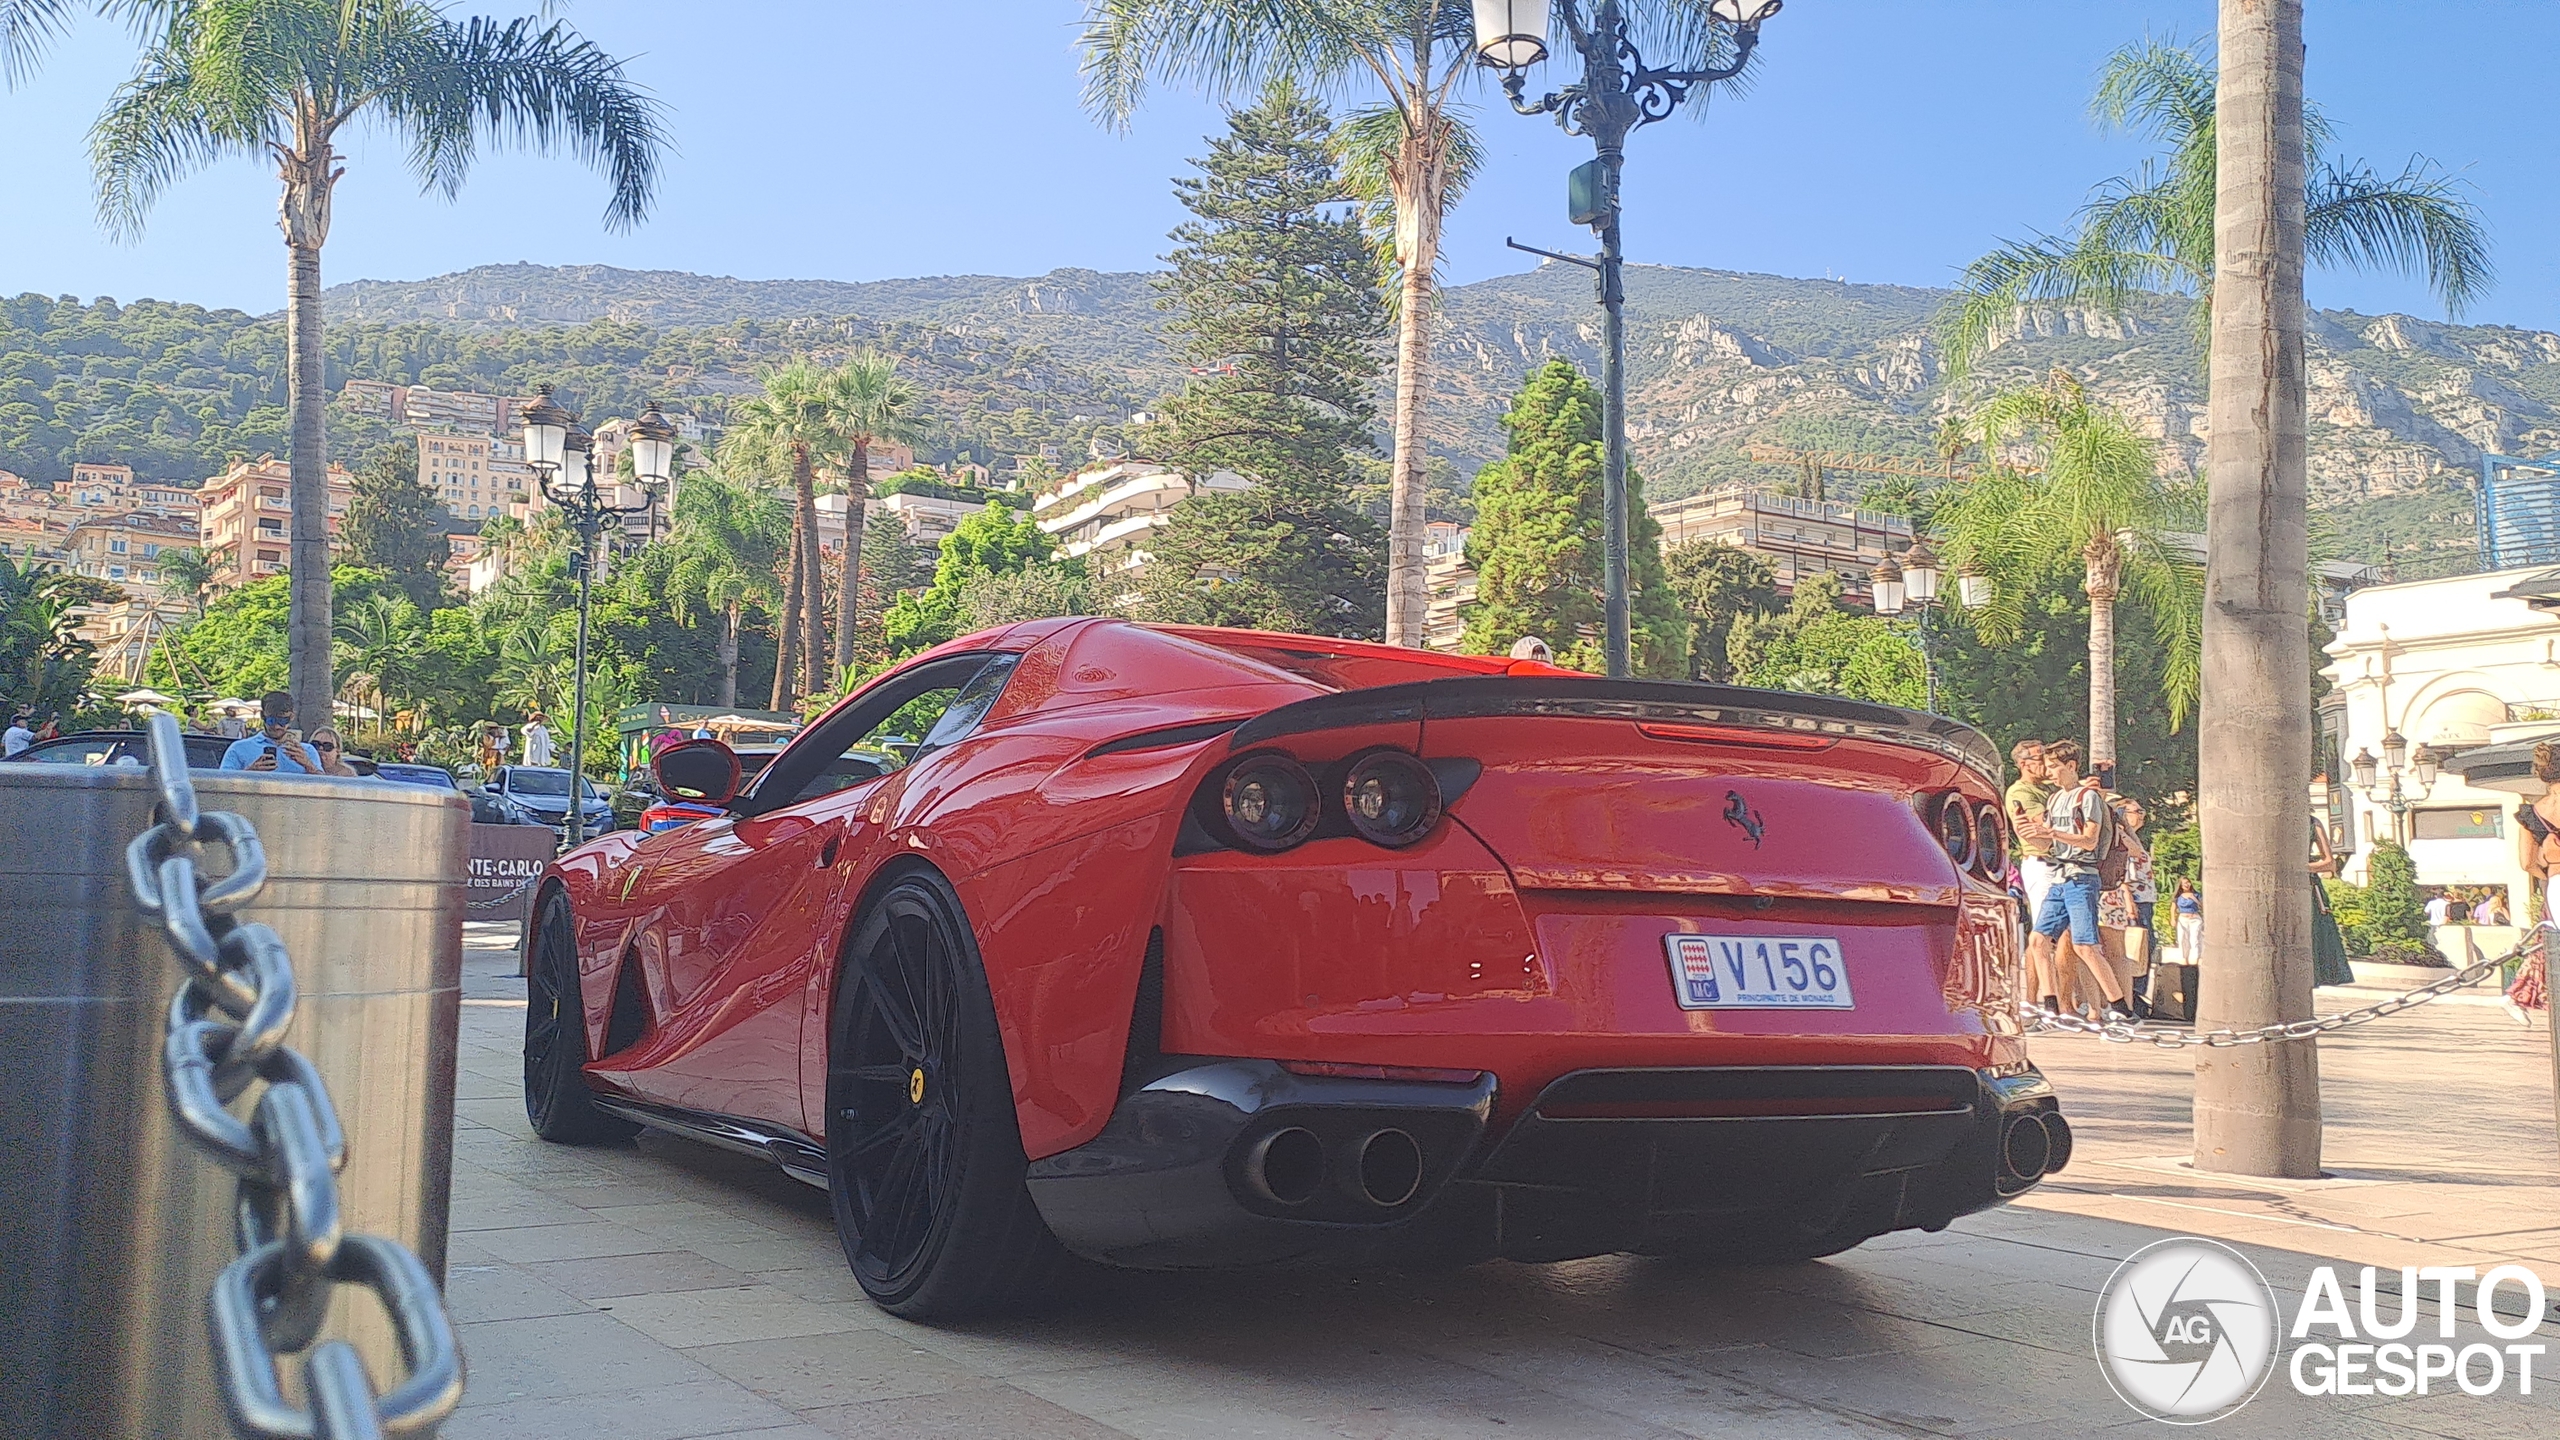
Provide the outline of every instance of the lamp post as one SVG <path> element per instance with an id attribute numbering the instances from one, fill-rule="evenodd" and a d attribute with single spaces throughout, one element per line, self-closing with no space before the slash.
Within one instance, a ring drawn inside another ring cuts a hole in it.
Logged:
<path id="1" fill-rule="evenodd" d="M 573 689 L 566 816 L 568 845 L 573 849 L 585 840 L 583 746 L 591 586 L 599 538 L 608 520 L 619 526 L 621 516 L 654 511 L 660 489 L 667 483 L 675 433 L 652 401 L 633 428 L 634 476 L 645 496 L 642 505 L 620 506 L 607 503 L 590 465 L 592 436 L 552 399 L 551 386 L 538 386 L 538 400 L 524 411 L 525 458 L 546 498 L 562 510 L 578 540 L 574 564 L 578 588 L 578 620 L 573 661 Z"/>
<path id="2" fill-rule="evenodd" d="M 1781 9 L 1782 0 L 1711 0 L 1708 28 L 1730 31 L 1733 47 L 1728 63 L 1699 70 L 1648 67 L 1632 40 L 1622 0 L 1593 0 L 1587 24 L 1580 0 L 1562 0 L 1561 16 L 1569 42 L 1583 59 L 1583 79 L 1533 101 L 1525 98 L 1526 68 L 1547 57 L 1552 0 L 1473 0 L 1479 62 L 1502 72 L 1501 85 L 1516 112 L 1526 115 L 1552 114 L 1567 133 L 1592 138 L 1598 157 L 1569 177 L 1569 220 L 1592 227 L 1601 248 L 1596 260 L 1509 243 L 1515 248 L 1596 271 L 1603 320 L 1605 632 L 1604 651 L 1609 676 L 1628 676 L 1630 637 L 1624 378 L 1625 348 L 1619 193 L 1626 137 L 1632 130 L 1670 116 L 1696 86 L 1729 79 L 1743 70 L 1757 43 L 1759 24 Z"/>
<path id="3" fill-rule="evenodd" d="M 2382 740 L 2384 754 L 2380 762 L 2363 746 L 2349 763 L 2353 783 L 2371 804 L 2390 812 L 2393 843 L 2406 845 L 2404 818 L 2414 804 L 2428 797 L 2439 774 L 2439 758 L 2422 742 L 2412 752 L 2405 737 L 2393 727 Z M 2405 772 L 2412 783 L 2405 791 L 2401 780 Z"/>
<path id="4" fill-rule="evenodd" d="M 1927 710 L 1937 711 L 1937 694 L 1929 619 L 1939 603 L 1939 588 L 1943 573 L 1937 558 L 1922 539 L 1915 538 L 1898 564 L 1889 555 L 1870 572 L 1875 613 L 1889 618 L 1914 608 L 1918 648 L 1923 660 Z M 1959 576 L 1958 601 L 1970 609 L 1989 599 L 1988 578 L 1970 573 Z"/>

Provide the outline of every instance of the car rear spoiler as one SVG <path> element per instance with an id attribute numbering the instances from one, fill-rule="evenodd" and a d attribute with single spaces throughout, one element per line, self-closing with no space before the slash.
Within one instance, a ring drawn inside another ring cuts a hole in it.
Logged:
<path id="1" fill-rule="evenodd" d="M 1930 751 L 1967 765 L 1997 787 L 2003 774 L 1994 746 L 1978 729 L 1943 716 L 1842 697 L 1689 682 L 1542 676 L 1481 676 L 1422 681 L 1323 695 L 1285 705 L 1249 720 L 1235 730 L 1229 747 L 1237 752 L 1288 735 L 1365 725 L 1495 717 L 1593 718 L 1766 732 L 1772 735 L 1870 740 Z"/>

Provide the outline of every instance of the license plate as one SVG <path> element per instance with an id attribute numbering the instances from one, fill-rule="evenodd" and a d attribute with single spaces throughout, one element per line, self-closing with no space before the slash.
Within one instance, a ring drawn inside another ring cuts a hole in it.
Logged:
<path id="1" fill-rule="evenodd" d="M 1675 932 L 1664 937 L 1675 1000 L 1683 1010 L 1742 1009 L 1851 1009 L 1854 1005 L 1840 942 L 1834 937 L 1706 935 Z"/>

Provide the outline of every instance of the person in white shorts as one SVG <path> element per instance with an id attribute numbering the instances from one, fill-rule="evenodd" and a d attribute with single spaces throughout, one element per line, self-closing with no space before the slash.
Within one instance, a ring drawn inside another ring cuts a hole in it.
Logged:
<path id="1" fill-rule="evenodd" d="M 2030 827 L 2041 823 L 2050 792 L 2044 783 L 2045 767 L 2042 741 L 2025 739 L 2012 747 L 2012 758 L 2020 777 L 2007 788 L 2004 800 L 2013 832 L 2020 836 L 2018 865 L 2025 900 L 2024 923 L 2029 993 L 2048 1008 L 2059 1008 L 2059 987 L 2056 982 L 2051 946 L 2033 933 L 2033 919 L 2041 912 L 2046 892 L 2053 882 L 2054 868 L 2042 852 L 2043 847 L 2026 839 Z"/>

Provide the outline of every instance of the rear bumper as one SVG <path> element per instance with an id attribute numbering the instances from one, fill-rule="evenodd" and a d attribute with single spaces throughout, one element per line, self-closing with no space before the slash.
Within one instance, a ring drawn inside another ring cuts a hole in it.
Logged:
<path id="1" fill-rule="evenodd" d="M 1050 1227 L 1067 1247 L 1095 1261 L 1153 1269 L 1301 1261 L 1359 1263 L 1561 1259 L 1630 1250 L 1772 1255 L 1914 1227 L 1931 1229 L 2022 1192 L 2068 1159 L 2070 1138 L 2049 1083 L 2032 1071 L 2003 1077 L 1955 1066 L 1724 1067 L 1576 1071 L 1553 1082 L 1502 1135 L 1489 1135 L 1494 1078 L 1459 1084 L 1298 1076 L 1268 1060 L 1196 1060 L 1124 1096 L 1096 1140 L 1031 1165 L 1028 1186 Z"/>

